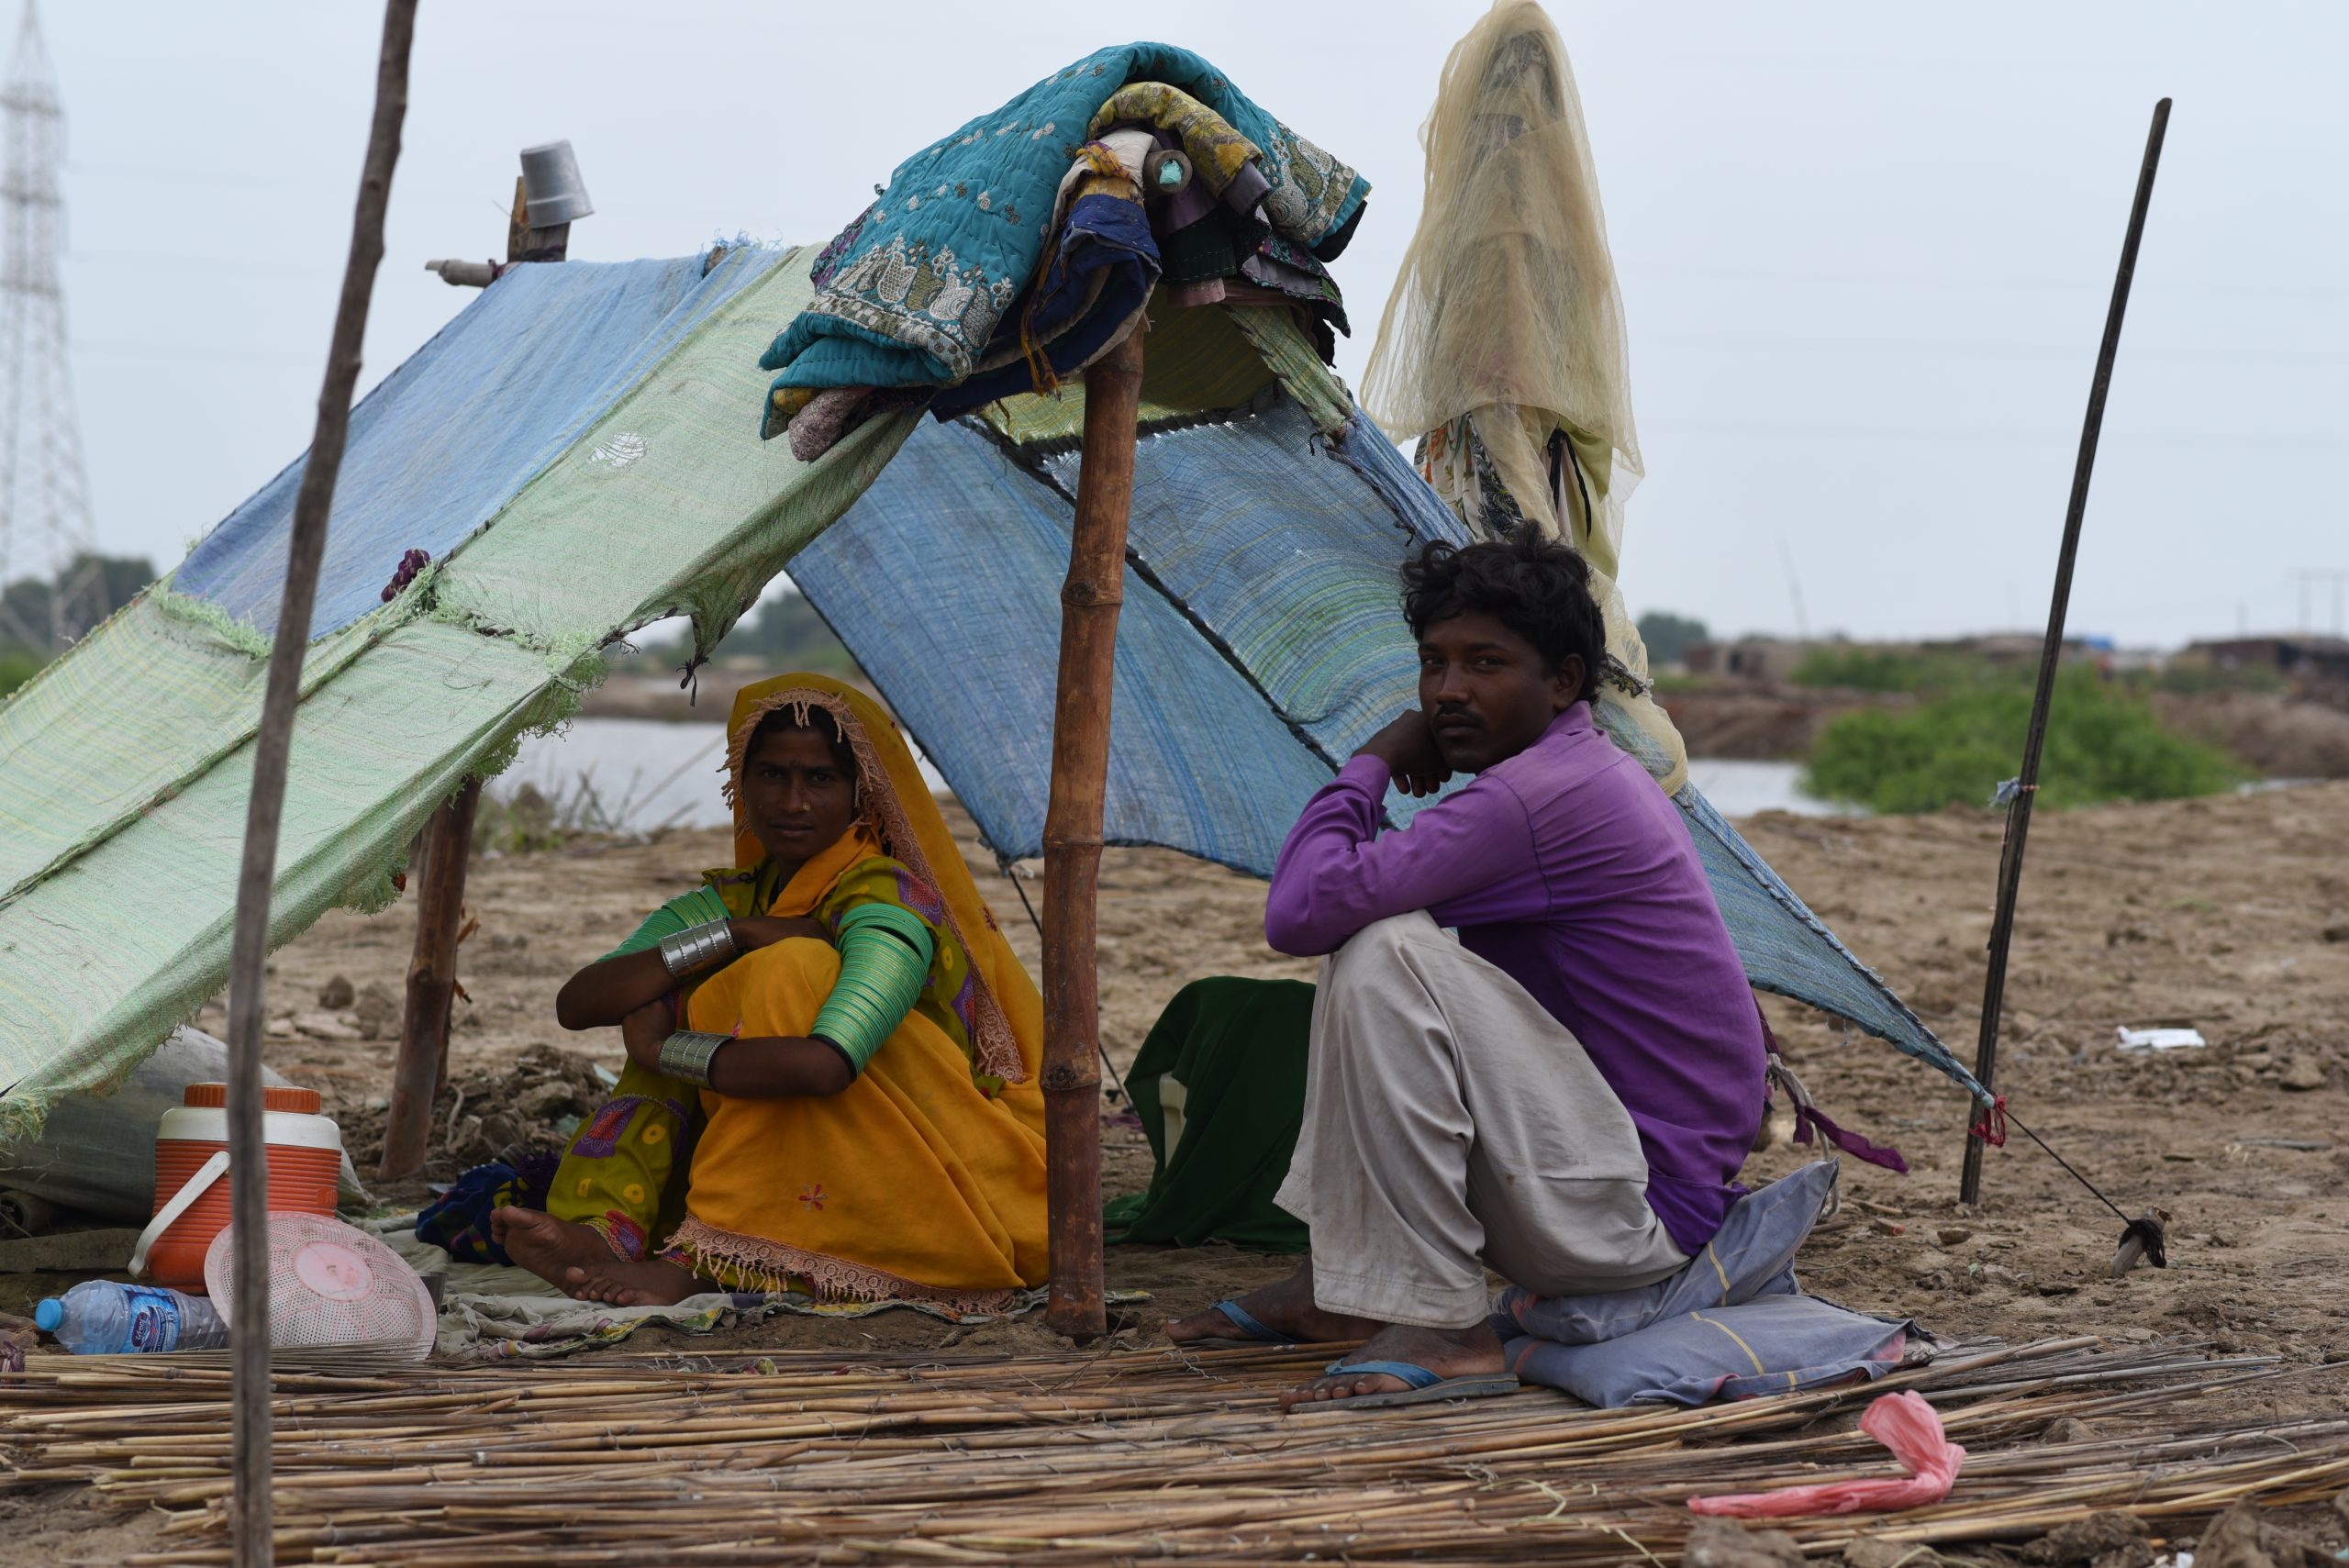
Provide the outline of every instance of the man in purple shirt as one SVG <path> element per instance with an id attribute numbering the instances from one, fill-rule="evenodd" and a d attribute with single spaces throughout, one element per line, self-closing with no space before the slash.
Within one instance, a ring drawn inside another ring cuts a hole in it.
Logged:
<path id="1" fill-rule="evenodd" d="M 1677 1273 L 1719 1229 L 1764 1111 L 1765 1039 L 1749 988 L 1681 817 L 1647 773 L 1594 726 L 1588 700 L 1604 660 L 1604 626 L 1578 554 L 1531 536 L 1511 543 L 1431 544 L 1404 567 L 1404 609 L 1420 646 L 1419 706 L 1376 733 L 1308 806 L 1283 849 L 1267 898 L 1267 940 L 1282 952 L 1326 956 L 1315 1009 L 1304 1125 L 1280 1204 L 1310 1226 L 1311 1261 L 1292 1278 L 1168 1326 L 1176 1341 L 1368 1340 L 1341 1368 L 1284 1396 L 1286 1405 L 1349 1398 L 1382 1404 L 1513 1388 L 1487 1315 L 1486 1267 L 1544 1296 L 1642 1287 Z M 1469 773 L 1475 780 L 1390 833 L 1379 829 L 1389 784 L 1419 798 Z"/>

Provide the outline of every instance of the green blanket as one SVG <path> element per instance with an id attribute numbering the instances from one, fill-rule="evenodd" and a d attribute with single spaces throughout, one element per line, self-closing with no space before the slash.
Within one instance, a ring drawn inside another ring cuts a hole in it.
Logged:
<path id="1" fill-rule="evenodd" d="M 1125 1080 L 1158 1168 L 1146 1192 L 1110 1199 L 1104 1210 L 1108 1240 L 1195 1245 L 1213 1238 L 1264 1251 L 1300 1252 L 1308 1245 L 1306 1226 L 1272 1202 L 1286 1175 L 1300 1129 L 1314 987 L 1305 983 L 1219 977 L 1197 981 L 1177 993 L 1146 1040 Z"/>

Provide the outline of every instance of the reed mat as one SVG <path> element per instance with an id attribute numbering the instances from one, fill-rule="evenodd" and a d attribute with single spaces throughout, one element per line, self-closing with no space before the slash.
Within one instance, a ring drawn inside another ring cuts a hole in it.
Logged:
<path id="1" fill-rule="evenodd" d="M 757 1357 L 613 1353 L 588 1363 L 287 1371 L 276 1379 L 276 1546 L 280 1562 L 473 1568 L 536 1564 L 993 1562 L 1108 1564 L 1166 1557 L 1203 1565 L 1319 1561 L 1586 1564 L 1676 1561 L 1692 1520 L 1688 1496 L 1892 1473 L 1887 1454 L 1853 1427 L 1866 1401 L 1900 1386 L 1922 1391 L 1971 1455 L 1945 1504 L 1908 1513 L 1787 1521 L 1807 1552 L 1824 1556 L 1862 1535 L 1921 1545 L 2024 1539 L 2110 1507 L 2182 1531 L 2245 1496 L 2274 1506 L 2327 1498 L 2349 1485 L 2349 1415 L 2278 1421 L 2252 1416 L 2243 1384 L 2332 1371 L 2078 1339 L 1967 1348 L 1864 1386 L 1698 1408 L 1588 1409 L 1554 1392 L 1383 1411 L 1279 1414 L 1271 1396 L 1315 1371 L 1331 1351 L 1124 1351 L 1009 1359 L 802 1351 Z M 46 1358 L 0 1382 L 0 1491 L 82 1487 L 100 1507 L 163 1510 L 173 1548 L 128 1559 L 139 1564 L 225 1563 L 231 1462 L 227 1369 L 156 1358 Z"/>

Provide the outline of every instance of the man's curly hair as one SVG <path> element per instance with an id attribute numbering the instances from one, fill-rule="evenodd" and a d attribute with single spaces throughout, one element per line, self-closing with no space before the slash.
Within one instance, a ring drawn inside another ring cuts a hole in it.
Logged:
<path id="1" fill-rule="evenodd" d="M 1586 699 L 1597 687 L 1606 655 L 1604 617 L 1589 590 L 1589 567 L 1579 553 L 1529 531 L 1513 540 L 1457 546 L 1440 540 L 1431 541 L 1401 566 L 1403 609 L 1415 639 L 1422 638 L 1431 625 L 1466 614 L 1489 614 L 1540 651 L 1547 671 L 1555 672 L 1569 655 L 1580 655 L 1585 675 L 1575 700 Z"/>

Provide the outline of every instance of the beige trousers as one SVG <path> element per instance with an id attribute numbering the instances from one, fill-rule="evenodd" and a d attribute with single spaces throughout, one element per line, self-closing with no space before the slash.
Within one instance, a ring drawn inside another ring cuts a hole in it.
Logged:
<path id="1" fill-rule="evenodd" d="M 1486 1268 L 1542 1296 L 1637 1288 L 1667 1277 L 1688 1262 L 1646 1203 L 1647 1168 L 1634 1124 L 1575 1036 L 1503 971 L 1468 951 L 1421 912 L 1368 926 L 1324 962 L 1313 1018 L 1303 1129 L 1277 1204 L 1309 1225 L 1317 1304 L 1326 1310 L 1435 1329 L 1469 1328 L 1487 1315 Z"/>

